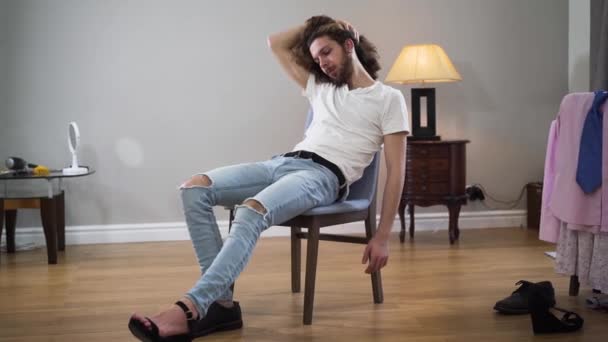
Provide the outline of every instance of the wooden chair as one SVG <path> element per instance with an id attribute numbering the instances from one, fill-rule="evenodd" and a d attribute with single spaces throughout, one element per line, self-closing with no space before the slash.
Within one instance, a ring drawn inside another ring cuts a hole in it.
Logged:
<path id="1" fill-rule="evenodd" d="M 376 194 L 379 169 L 379 152 L 377 152 L 371 163 L 365 170 L 361 179 L 351 185 L 348 197 L 345 201 L 314 208 L 279 225 L 291 227 L 291 271 L 292 292 L 296 293 L 300 291 L 301 257 L 301 239 L 308 239 L 307 248 L 303 321 L 304 325 L 310 325 L 312 320 L 319 240 L 349 243 L 366 244 L 374 236 L 376 229 Z M 320 228 L 353 222 L 364 221 L 366 236 L 355 236 L 320 233 Z M 380 270 L 371 274 L 371 280 L 374 303 L 383 303 L 383 294 Z M 234 217 L 234 209 L 230 209 L 230 226 Z M 306 127 L 312 120 L 312 112 L 309 111 Z M 307 232 L 302 232 L 302 228 L 306 228 Z"/>

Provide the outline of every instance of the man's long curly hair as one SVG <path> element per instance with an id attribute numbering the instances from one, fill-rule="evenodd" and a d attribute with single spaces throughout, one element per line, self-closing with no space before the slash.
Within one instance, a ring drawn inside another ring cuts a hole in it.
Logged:
<path id="1" fill-rule="evenodd" d="M 327 36 L 338 43 L 342 46 L 347 39 L 351 39 L 354 42 L 355 52 L 362 65 L 371 77 L 376 80 L 378 76 L 377 73 L 381 68 L 378 59 L 378 54 L 375 46 L 363 35 L 359 35 L 359 42 L 356 41 L 354 34 L 350 31 L 346 30 L 335 20 L 327 16 L 324 15 L 320 16 L 313 16 L 306 21 L 304 30 L 296 41 L 292 48 L 296 63 L 315 75 L 317 82 L 333 82 L 321 69 L 319 65 L 315 63 L 310 53 L 310 46 L 315 39 L 323 36 Z"/>

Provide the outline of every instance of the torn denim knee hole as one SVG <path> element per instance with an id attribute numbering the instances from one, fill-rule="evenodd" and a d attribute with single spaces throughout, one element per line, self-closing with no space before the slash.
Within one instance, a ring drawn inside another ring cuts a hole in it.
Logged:
<path id="1" fill-rule="evenodd" d="M 246 205 L 239 205 L 235 207 L 235 210 L 237 210 L 241 208 L 243 208 L 253 212 L 259 215 L 264 216 L 265 214 L 261 212 L 260 212 L 254 208 L 250 206 Z"/>
<path id="2" fill-rule="evenodd" d="M 246 204 L 237 205 L 235 208 L 235 214 L 237 210 L 241 208 L 244 208 L 253 212 L 261 216 L 265 219 L 267 217 L 268 213 L 268 212 L 264 206 L 260 203 L 266 212 L 266 213 L 261 212 L 254 208 Z"/>
<path id="3" fill-rule="evenodd" d="M 262 215 L 266 215 L 268 212 L 268 211 L 265 205 L 258 200 L 252 197 L 248 198 L 247 198 L 243 201 L 242 205 L 249 206 L 248 202 L 253 202 L 253 203 L 258 205 L 259 206 L 263 209 L 263 212 L 258 211 L 258 210 L 251 206 L 249 207 L 251 208 Z"/>
<path id="4" fill-rule="evenodd" d="M 193 175 L 189 180 L 181 184 L 179 188 L 180 190 L 196 188 L 211 188 L 214 183 L 213 181 L 208 175 L 204 174 L 196 174 L 198 175 Z M 193 184 L 186 186 L 186 183 L 190 182 L 195 176 L 199 176 L 199 175 L 203 176 L 200 181 L 197 181 L 201 183 L 206 181 L 204 180 L 208 180 L 209 185 L 203 184 Z"/>

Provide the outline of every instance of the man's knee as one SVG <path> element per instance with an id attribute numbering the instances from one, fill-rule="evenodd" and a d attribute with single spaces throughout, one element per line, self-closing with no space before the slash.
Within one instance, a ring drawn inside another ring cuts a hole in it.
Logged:
<path id="1" fill-rule="evenodd" d="M 257 200 L 253 199 L 249 199 L 242 203 L 244 205 L 252 209 L 261 214 L 266 214 L 267 212 L 266 208 L 259 202 Z"/>
<path id="2" fill-rule="evenodd" d="M 209 187 L 212 183 L 211 180 L 207 175 L 199 174 L 200 175 L 195 175 L 181 185 L 180 188 L 205 187 Z"/>

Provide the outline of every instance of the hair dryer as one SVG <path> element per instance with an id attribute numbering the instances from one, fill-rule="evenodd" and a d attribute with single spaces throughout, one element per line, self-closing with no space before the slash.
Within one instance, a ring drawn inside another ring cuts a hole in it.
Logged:
<path id="1" fill-rule="evenodd" d="M 28 163 L 23 159 L 18 157 L 10 157 L 6 159 L 5 163 L 7 168 L 11 170 L 17 170 L 15 171 L 24 170 L 28 168 L 35 168 L 39 165 L 36 164 Z"/>

